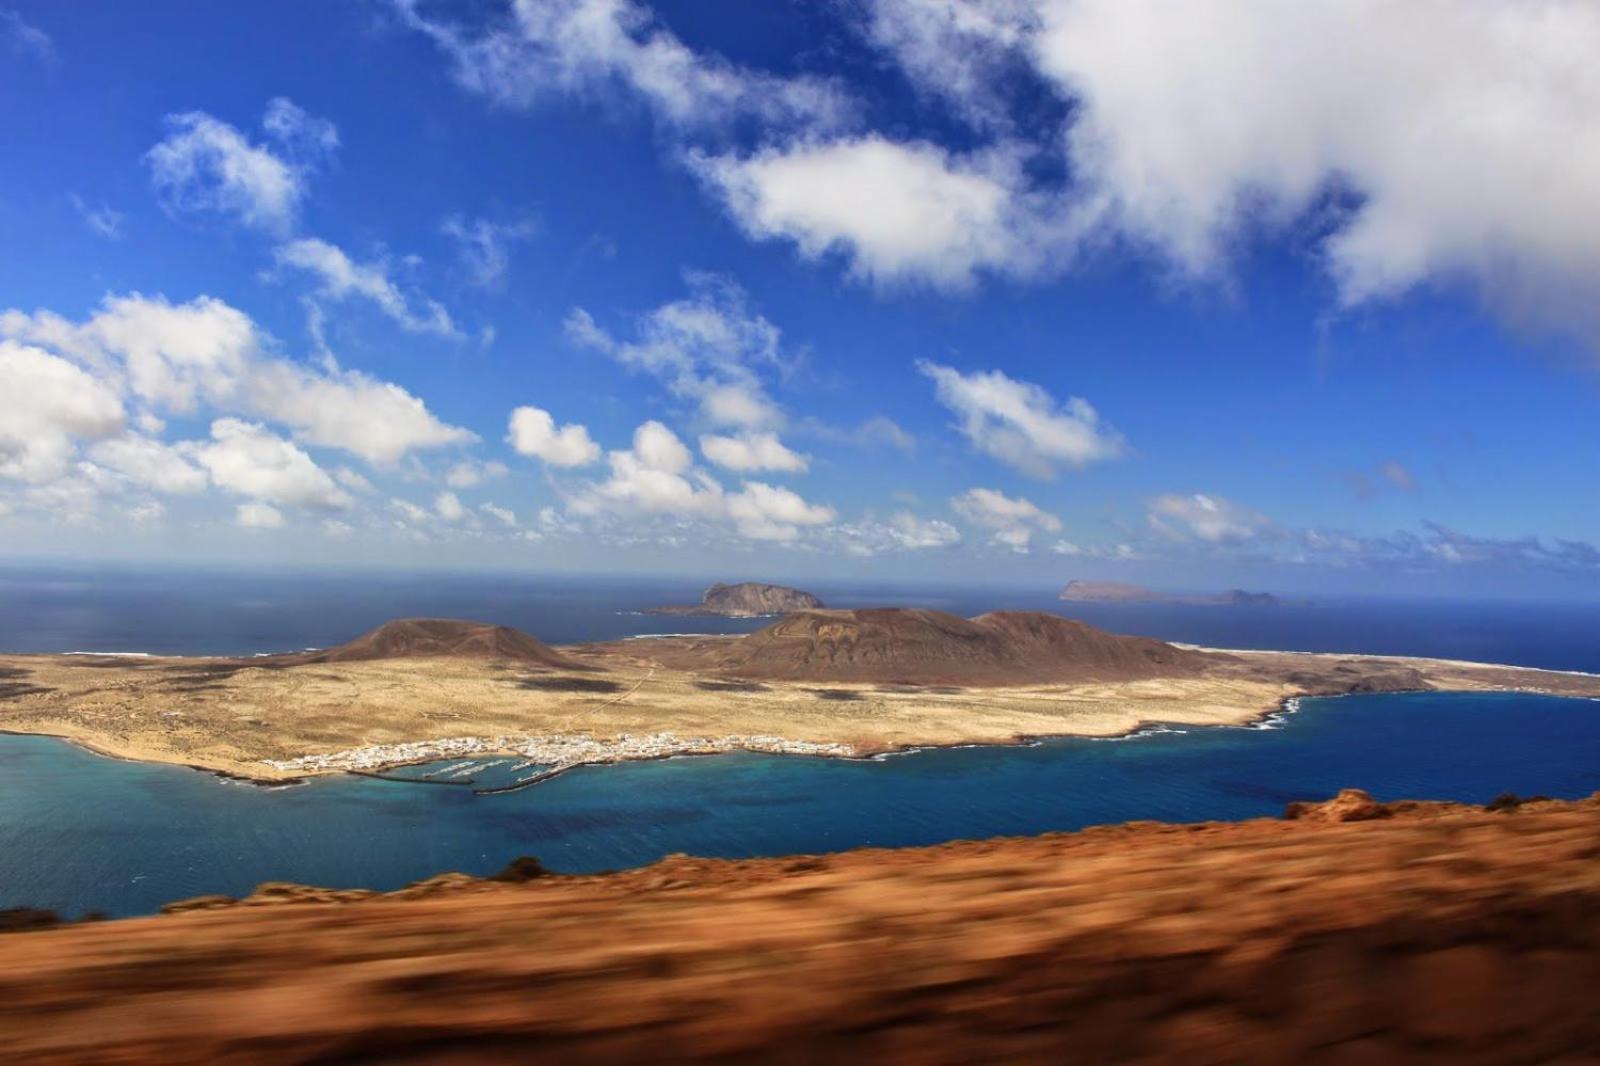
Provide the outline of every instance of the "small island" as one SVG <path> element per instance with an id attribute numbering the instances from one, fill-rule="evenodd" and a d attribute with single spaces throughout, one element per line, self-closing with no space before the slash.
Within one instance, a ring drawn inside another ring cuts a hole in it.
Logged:
<path id="1" fill-rule="evenodd" d="M 1271 593 L 1233 589 L 1218 593 L 1185 595 L 1171 594 L 1134 584 L 1110 581 L 1073 580 L 1068 582 L 1057 598 L 1063 601 L 1101 603 L 1138 604 L 1175 604 L 1225 606 L 1270 607 L 1282 606 L 1284 602 Z"/>
<path id="2" fill-rule="evenodd" d="M 648 613 L 658 614 L 715 616 L 735 618 L 747 618 L 785 615 L 796 611 L 818 609 L 824 606 L 821 600 L 813 594 L 793 587 L 755 582 L 728 584 L 717 582 L 708 588 L 699 604 L 662 606 L 651 609 Z"/>

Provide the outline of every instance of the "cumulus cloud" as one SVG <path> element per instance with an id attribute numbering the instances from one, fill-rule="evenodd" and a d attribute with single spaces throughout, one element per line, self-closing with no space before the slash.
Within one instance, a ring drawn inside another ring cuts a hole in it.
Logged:
<path id="1" fill-rule="evenodd" d="M 793 242 L 803 256 L 814 259 L 838 252 L 856 277 L 881 285 L 923 281 L 951 289 L 970 285 L 979 269 L 1027 270 L 1033 255 L 1029 238 L 1037 226 L 1019 210 L 1020 160 L 1014 152 L 1000 149 L 960 158 L 931 143 L 896 143 L 875 134 L 851 139 L 770 147 L 745 157 L 693 155 L 694 171 L 722 198 L 739 226 L 756 239 L 783 239 Z"/>
<path id="2" fill-rule="evenodd" d="M 476 435 L 460 427 L 445 424 L 430 412 L 422 400 L 399 386 L 356 371 L 333 368 L 317 370 L 281 361 L 257 362 L 246 385 L 245 401 L 250 410 L 294 428 L 297 438 L 311 445 L 339 448 L 378 464 L 393 464 L 410 452 L 475 441 Z"/>
<path id="3" fill-rule="evenodd" d="M 221 418 L 211 424 L 211 441 L 194 448 L 194 456 L 219 488 L 270 503 L 326 510 L 344 509 L 351 504 L 350 497 L 301 449 L 259 424 L 232 418 Z"/>
<path id="4" fill-rule="evenodd" d="M 1156 497 L 1147 505 L 1150 524 L 1162 533 L 1177 537 L 1191 537 L 1211 543 L 1223 543 L 1247 541 L 1271 529 L 1273 523 L 1264 515 L 1215 495 L 1197 493 L 1188 495 L 1167 494 Z"/>
<path id="5" fill-rule="evenodd" d="M 1589 58 L 1600 49 L 1600 9 L 1585 0 L 1366 0 L 1313 6 L 1268 0 L 1174 6 L 1160 0 L 876 1 L 868 5 L 867 37 L 894 58 L 917 86 L 948 103 L 956 116 L 1068 177 L 1017 183 L 1003 193 L 1010 204 L 974 221 L 984 243 L 1000 252 L 972 266 L 1014 271 L 1040 252 L 1002 240 L 1007 232 L 1039 232 L 1051 267 L 1070 265 L 1087 238 L 1114 237 L 1151 251 L 1189 278 L 1222 278 L 1237 248 L 1265 233 L 1291 232 L 1314 239 L 1344 307 L 1390 298 L 1431 282 L 1466 282 L 1513 322 L 1565 329 L 1600 345 L 1600 219 L 1588 208 L 1600 177 L 1600 70 Z M 871 226 L 790 207 L 764 194 L 758 171 L 733 208 L 748 230 L 811 240 L 861 241 Z M 1061 104 L 1059 127 L 1018 146 L 1006 117 L 1044 84 Z M 843 139 L 804 152 L 852 147 Z M 1005 224 L 1008 209 L 1026 222 Z"/>
<path id="6" fill-rule="evenodd" d="M 135 433 L 99 441 L 88 452 L 94 461 L 128 478 L 136 484 L 164 493 L 185 494 L 200 492 L 208 486 L 207 473 L 194 463 L 186 453 L 187 449 Z"/>
<path id="7" fill-rule="evenodd" d="M 1330 193 L 1345 194 L 1350 204 L 1329 230 L 1322 249 L 1345 304 L 1398 294 L 1429 278 L 1469 277 L 1485 288 L 1492 302 L 1526 310 L 1554 285 L 1550 301 L 1565 301 L 1579 277 L 1592 295 L 1600 281 L 1600 222 L 1587 207 L 1600 176 L 1600 134 L 1591 118 L 1600 106 L 1600 73 L 1589 59 L 1600 46 L 1600 9 L 1581 0 L 1529 4 L 1508 0 L 1368 0 L 1306 7 L 1265 0 L 1188 6 L 1180 12 L 1149 0 L 1077 0 L 1044 4 L 1044 29 L 1035 46 L 1041 69 L 1081 103 L 1069 142 L 1073 163 L 1121 228 L 1160 247 L 1187 271 L 1214 270 L 1232 240 L 1257 220 L 1295 221 Z"/>
<path id="8" fill-rule="evenodd" d="M 126 416 L 117 392 L 72 363 L 44 350 L 10 340 L 0 340 L 0 476 L 37 484 L 59 478 L 68 472 L 76 450 L 75 439 L 97 439 L 121 432 Z"/>
<path id="9" fill-rule="evenodd" d="M 612 513 L 654 514 L 732 523 L 740 535 L 755 540 L 788 541 L 798 538 L 801 528 L 825 525 L 837 517 L 831 507 L 810 503 L 791 490 L 755 481 L 745 481 L 737 493 L 728 493 L 715 478 L 694 466 L 692 453 L 667 426 L 652 420 L 636 428 L 631 448 L 609 452 L 610 478 L 589 487 L 569 504 L 572 511 L 580 515 L 596 516 Z"/>
<path id="10" fill-rule="evenodd" d="M 567 468 L 589 465 L 600 457 L 600 449 L 582 424 L 572 423 L 557 428 L 551 413 L 533 406 L 522 406 L 513 410 L 509 423 L 508 441 L 519 454 L 539 459 L 550 466 Z"/>
<path id="11" fill-rule="evenodd" d="M 618 506 L 646 513 L 713 514 L 721 508 L 722 489 L 714 480 L 691 470 L 692 455 L 675 434 L 662 423 L 653 420 L 640 425 L 635 431 L 632 449 L 611 451 L 608 458 L 612 476 L 575 502 L 574 509 L 581 513 L 595 513 Z"/>
<path id="12" fill-rule="evenodd" d="M 527 107 L 552 94 L 596 95 L 619 87 L 644 103 L 661 122 L 678 129 L 714 127 L 743 116 L 771 124 L 833 125 L 848 109 L 842 97 L 826 82 L 809 77 L 779 77 L 743 68 L 715 56 L 695 52 L 655 19 L 649 8 L 628 0 L 557 0 L 513 4 L 508 16 L 476 31 L 429 16 L 420 0 L 393 0 L 402 22 L 432 39 L 451 61 L 458 83 L 505 106 Z"/>
<path id="13" fill-rule="evenodd" d="M 758 429 L 781 423 L 783 414 L 766 393 L 758 374 L 765 369 L 782 368 L 781 333 L 773 323 L 750 310 L 743 290 L 729 279 L 701 273 L 688 274 L 690 297 L 657 307 L 640 318 L 634 340 L 624 340 L 602 328 L 586 310 L 576 308 L 566 320 L 567 335 L 577 344 L 604 353 L 625 366 L 659 377 L 673 394 L 697 402 L 702 418 L 714 425 Z"/>
<path id="14" fill-rule="evenodd" d="M 789 541 L 799 536 L 800 527 L 824 525 L 836 519 L 836 512 L 830 507 L 809 503 L 792 490 L 760 482 L 746 481 L 739 492 L 726 498 L 727 513 L 743 536 L 757 540 Z"/>
<path id="15" fill-rule="evenodd" d="M 804 472 L 809 464 L 807 457 L 795 452 L 786 446 L 773 433 L 746 433 L 738 436 L 704 435 L 699 438 L 701 453 L 714 465 L 737 472 L 767 471 Z"/>
<path id="16" fill-rule="evenodd" d="M 992 542 L 1019 553 L 1029 552 L 1033 534 L 1037 531 L 1054 533 L 1062 530 L 1059 519 L 1043 510 L 1026 498 L 1008 497 L 997 490 L 978 487 L 951 499 L 951 506 L 958 514 L 977 525 L 992 531 Z"/>
<path id="17" fill-rule="evenodd" d="M 434 504 L 435 513 L 448 522 L 456 522 L 461 520 L 466 513 L 466 509 L 454 492 L 446 491 L 438 494 L 435 499 Z"/>
<path id="18" fill-rule="evenodd" d="M 333 366 L 315 369 L 268 354 L 268 341 L 248 315 L 214 298 L 204 296 L 176 306 L 162 297 L 108 296 L 97 313 L 79 324 L 47 311 L 29 315 L 16 310 L 0 313 L 0 336 L 46 347 L 91 375 L 103 388 L 147 406 L 140 416 L 160 422 L 153 412 L 192 414 L 203 408 L 264 418 L 290 427 L 305 444 L 340 448 L 376 463 L 393 463 L 411 451 L 476 440 L 469 431 L 439 422 L 421 400 L 395 384 Z"/>
<path id="19" fill-rule="evenodd" d="M 166 120 L 167 136 L 145 154 L 154 186 L 172 209 L 223 214 L 245 225 L 274 232 L 287 232 L 295 226 L 306 191 L 306 178 L 317 163 L 337 146 L 337 135 L 331 123 L 310 117 L 290 101 L 280 99 L 270 102 L 262 124 L 269 137 L 278 140 L 282 155 L 264 143 L 254 143 L 235 126 L 200 111 L 169 115 Z"/>
<path id="20" fill-rule="evenodd" d="M 1102 421 L 1095 409 L 1085 400 L 1074 396 L 1061 406 L 1040 386 L 1012 379 L 999 371 L 964 373 L 928 361 L 918 361 L 918 370 L 934 381 L 939 401 L 959 417 L 958 428 L 977 449 L 1033 477 L 1052 478 L 1058 463 L 1078 468 L 1119 455 L 1125 446 L 1122 436 Z"/>
<path id="21" fill-rule="evenodd" d="M 447 310 L 438 302 L 423 296 L 416 298 L 421 310 L 413 309 L 412 303 L 390 276 L 388 264 L 380 260 L 364 263 L 354 261 L 340 248 L 319 238 L 300 238 L 279 246 L 274 253 L 278 264 L 306 271 L 318 279 L 320 296 L 328 299 L 339 300 L 355 297 L 369 301 L 404 330 L 455 338 L 461 336 Z"/>

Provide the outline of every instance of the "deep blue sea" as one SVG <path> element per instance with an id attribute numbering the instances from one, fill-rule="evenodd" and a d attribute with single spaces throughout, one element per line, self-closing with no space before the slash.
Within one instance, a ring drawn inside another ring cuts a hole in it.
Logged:
<path id="1" fill-rule="evenodd" d="M 1195 820 L 1273 815 L 1291 800 L 1321 798 L 1352 784 L 1384 798 L 1419 797 L 1484 802 L 1502 790 L 1573 798 L 1600 789 L 1600 702 L 1502 694 L 1408 694 L 1308 700 L 1272 728 L 1189 729 L 1118 740 L 1058 740 L 1032 747 L 936 749 L 871 762 L 734 754 L 581 769 L 520 792 L 482 797 L 465 788 L 336 777 L 282 789 L 262 789 L 182 768 L 103 759 L 49 738 L 0 735 L 0 904 L 125 914 L 150 912 L 169 900 L 210 892 L 241 894 L 263 880 L 291 880 L 332 886 L 390 888 L 448 869 L 487 874 L 522 853 L 569 872 L 633 866 L 673 852 L 736 857 L 899 845 L 1064 829 L 1132 819 Z M 333 644 L 396 615 L 442 615 L 502 621 L 556 643 L 664 631 L 739 631 L 761 623 L 639 615 L 641 606 L 696 599 L 702 582 L 608 578 L 48 572 L 0 570 L 0 649 L 19 651 L 113 650 L 187 654 L 271 651 Z M 1339 601 L 1302 608 L 1096 607 L 1065 611 L 1110 629 L 1219 646 L 1421 654 L 1600 672 L 1600 607 Z M 816 582 L 813 590 L 835 605 L 916 604 L 970 614 L 999 607 L 1062 608 L 1047 591 L 838 587 Z"/>

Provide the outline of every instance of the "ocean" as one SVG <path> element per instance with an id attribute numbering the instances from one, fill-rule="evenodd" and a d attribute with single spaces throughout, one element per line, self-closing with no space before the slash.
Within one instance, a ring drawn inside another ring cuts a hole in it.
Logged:
<path id="1" fill-rule="evenodd" d="M 737 754 L 583 767 L 520 792 L 480 797 L 466 787 L 410 784 L 347 776 L 318 778 L 302 785 L 269 790 L 178 767 L 103 759 L 51 738 L 0 735 L 0 907 L 43 906 L 73 915 L 96 909 L 114 915 L 149 913 L 171 900 L 209 893 L 244 894 L 261 881 L 286 880 L 336 887 L 394 888 L 443 870 L 491 874 L 518 855 L 533 855 L 558 872 L 589 872 L 640 865 L 674 852 L 726 857 L 798 854 L 1051 831 L 1135 819 L 1190 821 L 1279 815 L 1287 802 L 1328 797 L 1344 786 L 1363 786 L 1382 799 L 1422 797 L 1483 803 L 1503 791 L 1574 798 L 1600 789 L 1600 702 L 1498 694 L 1389 694 L 1307 700 L 1274 728 L 1201 728 L 1115 740 L 1061 739 L 1029 747 L 936 749 L 865 761 Z"/>
<path id="2" fill-rule="evenodd" d="M 958 838 L 1034 833 L 1133 819 L 1185 821 L 1277 815 L 1286 803 L 1360 786 L 1385 799 L 1412 797 L 1484 802 L 1503 791 L 1574 798 L 1600 789 L 1600 702 L 1511 694 L 1422 693 L 1311 699 L 1267 727 L 1160 730 L 1123 740 L 1062 739 L 1031 746 L 928 750 L 868 761 L 735 754 L 582 768 L 516 793 L 481 796 L 464 787 L 409 784 L 340 775 L 270 790 L 182 768 L 104 759 L 52 738 L 0 735 L 0 904 L 119 915 L 151 912 L 167 901 L 205 893 L 243 894 L 266 879 L 386 890 L 447 869 L 489 874 L 517 855 L 532 854 L 557 871 L 583 872 L 637 865 L 673 852 L 736 857 L 927 844 Z M 9 651 L 132 651 L 165 654 L 246 654 L 332 645 L 395 616 L 462 616 L 514 625 L 555 644 L 663 632 L 740 632 L 764 623 L 640 614 L 641 607 L 697 600 L 703 582 L 606 577 L 46 571 L 0 570 L 0 648 Z M 1278 608 L 1063 605 L 1044 592 L 816 584 L 808 586 L 833 605 L 919 605 L 968 614 L 999 608 L 1055 609 L 1116 631 L 1215 646 L 1427 655 L 1600 672 L 1600 607 L 1347 600 Z"/>
<path id="3" fill-rule="evenodd" d="M 143 569 L 104 570 L 0 567 L 0 650 L 16 652 L 137 651 L 155 654 L 252 654 L 331 646 L 398 616 L 462 617 L 514 626 L 554 644 L 670 632 L 749 632 L 766 621 L 640 614 L 645 607 L 699 601 L 705 580 L 607 576 L 496 574 L 274 573 Z M 1471 602 L 1428 600 L 1319 598 L 1308 606 L 1241 608 L 1189 605 L 1068 604 L 1057 600 L 1053 589 L 802 582 L 831 606 L 921 606 L 970 615 L 997 609 L 1044 609 L 1084 620 L 1108 630 L 1217 647 L 1418 655 L 1600 673 L 1600 604 Z"/>

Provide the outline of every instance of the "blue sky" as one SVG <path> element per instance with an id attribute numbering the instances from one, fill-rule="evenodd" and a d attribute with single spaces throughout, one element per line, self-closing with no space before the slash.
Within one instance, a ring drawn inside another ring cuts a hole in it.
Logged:
<path id="1" fill-rule="evenodd" d="M 557 0 L 537 3 L 0 3 L 0 504 L 0 550 L 14 558 L 486 567 L 1056 583 L 1089 576 L 1192 589 L 1234 584 L 1313 591 L 1593 595 L 1600 571 L 1595 359 L 1600 349 L 1600 74 L 1600 15 L 1585 2 L 1239 3 L 1172 8 L 1139 0 L 842 0 L 830 4 Z"/>

